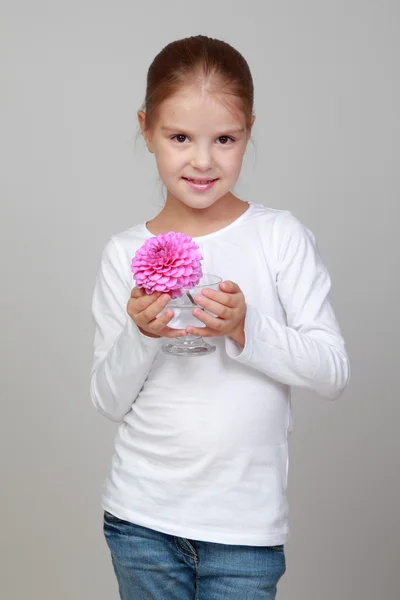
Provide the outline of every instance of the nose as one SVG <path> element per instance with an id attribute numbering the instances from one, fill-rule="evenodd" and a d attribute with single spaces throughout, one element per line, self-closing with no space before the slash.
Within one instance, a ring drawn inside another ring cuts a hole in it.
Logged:
<path id="1" fill-rule="evenodd" d="M 210 149 L 204 146 L 198 147 L 194 149 L 193 157 L 190 163 L 192 167 L 202 171 L 210 170 L 213 162 L 212 153 Z"/>

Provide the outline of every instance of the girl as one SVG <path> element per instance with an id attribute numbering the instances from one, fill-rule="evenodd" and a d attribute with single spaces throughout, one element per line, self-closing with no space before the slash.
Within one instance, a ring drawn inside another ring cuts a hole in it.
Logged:
<path id="1" fill-rule="evenodd" d="M 155 157 L 159 174 L 168 191 L 165 206 L 155 218 L 111 237 L 103 252 L 92 304 L 95 327 L 91 396 L 95 407 L 108 418 L 119 423 L 110 473 L 103 492 L 104 529 L 122 600 L 214 600 L 275 599 L 278 582 L 286 569 L 284 545 L 288 538 L 287 478 L 288 474 L 288 434 L 292 431 L 290 385 L 307 388 L 330 400 L 338 398 L 348 382 L 349 366 L 345 345 L 329 299 L 330 277 L 318 253 L 313 234 L 289 212 L 238 199 L 231 191 L 239 177 L 243 158 L 254 122 L 252 77 L 245 59 L 227 43 L 200 35 L 169 43 L 155 58 L 148 71 L 145 103 L 137 117 L 148 149 Z M 171 310 L 158 317 L 171 299 L 168 294 L 147 294 L 133 286 L 130 264 L 138 248 L 150 237 L 171 231 L 192 235 L 203 256 L 203 271 L 223 277 L 218 290 L 206 289 L 195 302 L 217 316 L 193 309 L 204 328 L 173 329 L 167 326 L 174 314 Z M 217 351 L 200 358 L 167 356 L 160 348 L 166 339 L 190 333 L 212 338 Z"/>

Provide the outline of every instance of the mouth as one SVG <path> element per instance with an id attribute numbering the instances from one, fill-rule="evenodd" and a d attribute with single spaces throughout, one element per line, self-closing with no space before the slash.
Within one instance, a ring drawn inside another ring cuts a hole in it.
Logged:
<path id="1" fill-rule="evenodd" d="M 197 192 L 204 192 L 210 190 L 218 179 L 206 179 L 188 178 L 182 177 L 187 183 L 190 189 Z"/>
<path id="2" fill-rule="evenodd" d="M 196 185 L 206 185 L 214 182 L 218 180 L 216 179 L 205 179 L 193 178 L 189 178 L 183 177 L 183 179 Z"/>

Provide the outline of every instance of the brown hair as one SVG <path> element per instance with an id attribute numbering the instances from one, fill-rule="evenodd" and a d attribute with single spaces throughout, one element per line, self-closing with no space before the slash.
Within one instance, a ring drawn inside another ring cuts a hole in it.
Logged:
<path id="1" fill-rule="evenodd" d="M 146 129 L 150 131 L 157 119 L 157 111 L 162 102 L 176 93 L 184 86 L 194 84 L 199 84 L 215 82 L 215 89 L 238 98 L 245 118 L 246 128 L 250 133 L 254 99 L 253 79 L 248 64 L 242 55 L 234 48 L 226 42 L 202 35 L 198 35 L 174 41 L 165 46 L 154 59 L 148 70 L 145 99 L 141 108 L 146 114 Z"/>

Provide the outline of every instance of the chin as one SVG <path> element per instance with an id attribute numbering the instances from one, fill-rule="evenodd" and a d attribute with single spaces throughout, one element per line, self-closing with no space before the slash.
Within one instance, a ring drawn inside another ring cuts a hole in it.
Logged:
<path id="1" fill-rule="evenodd" d="M 203 209 L 207 209 L 215 204 L 221 199 L 220 197 L 212 198 L 198 197 L 200 198 L 193 198 L 180 200 L 182 203 L 191 208 L 199 210 Z"/>
<path id="2" fill-rule="evenodd" d="M 171 196 L 172 196 L 181 203 L 188 207 L 199 210 L 209 208 L 214 205 L 230 193 L 230 189 L 223 191 L 219 190 L 217 195 L 214 190 L 213 192 L 202 192 L 182 193 L 182 190 L 176 190 L 175 194 L 171 189 Z"/>

